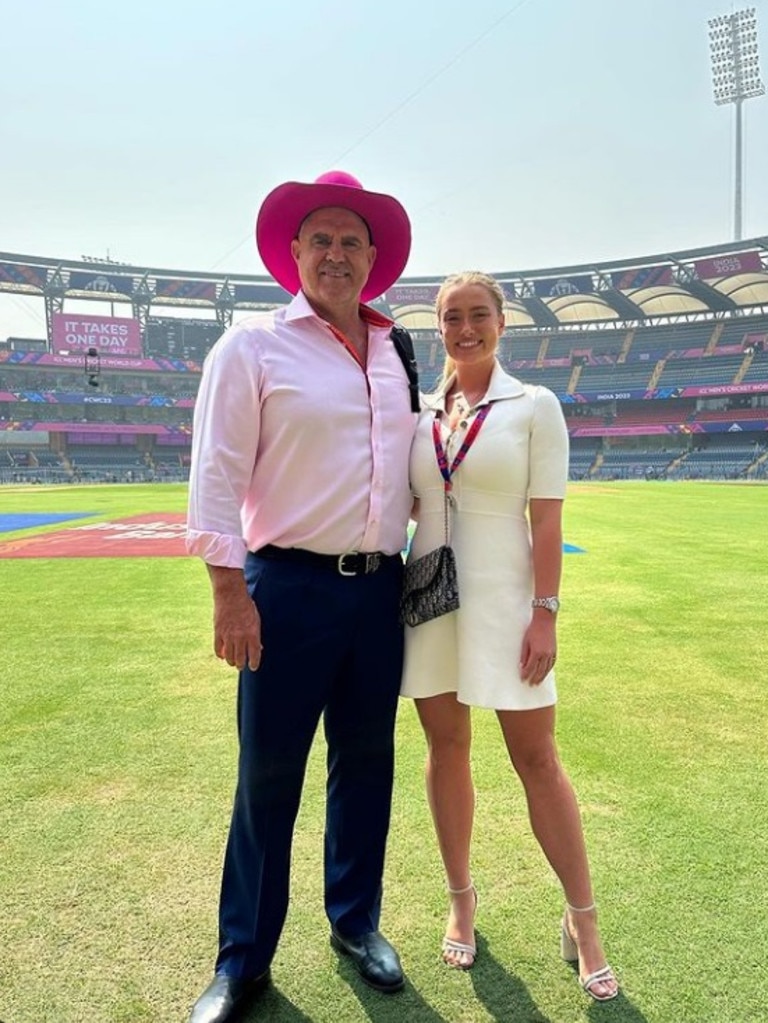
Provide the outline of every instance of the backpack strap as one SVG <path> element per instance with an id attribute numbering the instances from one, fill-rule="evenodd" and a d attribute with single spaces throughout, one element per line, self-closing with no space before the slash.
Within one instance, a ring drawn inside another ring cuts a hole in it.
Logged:
<path id="1" fill-rule="evenodd" d="M 412 412 L 418 413 L 420 409 L 420 396 L 419 391 L 418 368 L 411 336 L 406 329 L 394 324 L 389 335 L 401 360 L 407 376 L 409 389 Z"/>

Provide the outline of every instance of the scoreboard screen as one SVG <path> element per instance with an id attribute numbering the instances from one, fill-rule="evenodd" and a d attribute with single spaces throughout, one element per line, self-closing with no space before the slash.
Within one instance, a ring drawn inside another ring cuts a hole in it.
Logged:
<path id="1" fill-rule="evenodd" d="M 165 357 L 187 361 L 202 362 L 207 353 L 223 331 L 221 325 L 213 320 L 199 320 L 176 318 L 150 318 L 146 326 L 144 348 L 147 357 Z"/>

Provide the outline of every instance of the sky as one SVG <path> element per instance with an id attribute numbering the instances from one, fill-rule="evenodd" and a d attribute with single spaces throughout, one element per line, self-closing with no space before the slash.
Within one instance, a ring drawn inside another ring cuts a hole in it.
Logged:
<path id="1" fill-rule="evenodd" d="M 768 0 L 734 5 L 722 0 L 472 0 L 387 0 L 272 3 L 267 0 L 133 0 L 123 3 L 0 0 L 0 65 L 4 85 L 0 116 L 0 252 L 55 258 L 105 257 L 134 265 L 208 272 L 265 273 L 252 237 L 258 205 L 272 188 L 287 180 L 308 181 L 337 166 L 356 175 L 366 187 L 396 195 L 412 217 L 413 245 L 405 276 L 439 275 L 470 268 L 501 273 L 638 257 L 733 240 L 734 108 L 713 102 L 707 19 L 751 5 L 757 10 L 762 81 L 768 80 Z M 744 239 L 768 236 L 768 96 L 744 103 Z M 42 301 L 0 295 L 0 336 L 45 336 Z"/>

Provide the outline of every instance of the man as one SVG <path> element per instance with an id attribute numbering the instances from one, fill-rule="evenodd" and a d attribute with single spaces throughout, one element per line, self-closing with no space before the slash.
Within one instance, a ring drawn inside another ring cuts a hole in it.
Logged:
<path id="1" fill-rule="evenodd" d="M 384 857 L 391 802 L 394 722 L 401 674 L 403 638 L 398 609 L 409 506 L 408 455 L 415 426 L 405 369 L 390 337 L 393 322 L 362 303 L 383 293 L 401 275 L 410 251 L 410 224 L 402 205 L 390 196 L 366 191 L 353 176 L 335 170 L 308 184 L 289 182 L 270 192 L 259 211 L 255 236 L 262 260 L 277 282 L 295 297 L 287 307 L 248 319 L 229 329 L 207 356 L 195 410 L 186 548 L 206 562 L 213 590 L 215 653 L 238 670 L 239 775 L 223 871 L 219 916 L 219 951 L 213 980 L 194 1006 L 189 1023 L 220 1023 L 233 1018 L 269 981 L 269 969 L 287 912 L 291 845 L 308 753 L 322 715 L 328 749 L 324 900 L 334 948 L 351 959 L 364 981 L 383 992 L 399 991 L 405 982 L 397 953 L 378 930 Z"/>

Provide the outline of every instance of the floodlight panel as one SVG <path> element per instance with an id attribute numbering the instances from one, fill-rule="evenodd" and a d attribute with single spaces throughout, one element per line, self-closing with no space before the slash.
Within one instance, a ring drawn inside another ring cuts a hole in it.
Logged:
<path id="1" fill-rule="evenodd" d="M 764 94 L 765 88 L 760 79 L 755 7 L 709 19 L 711 59 L 715 104 L 735 103 Z"/>

